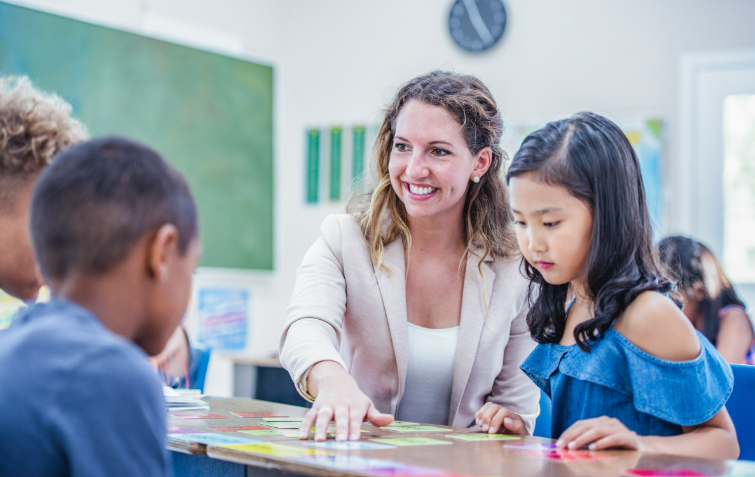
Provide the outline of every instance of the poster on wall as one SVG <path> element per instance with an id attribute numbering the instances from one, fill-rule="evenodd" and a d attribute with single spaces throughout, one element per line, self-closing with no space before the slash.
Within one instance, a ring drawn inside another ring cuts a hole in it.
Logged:
<path id="1" fill-rule="evenodd" d="M 196 341 L 200 344 L 216 350 L 239 351 L 244 349 L 246 344 L 248 324 L 250 320 L 250 291 L 246 288 L 218 287 L 204 287 L 199 289 L 197 293 L 196 324 Z"/>
<path id="2" fill-rule="evenodd" d="M 306 129 L 306 141 L 304 189 L 303 197 L 306 204 L 339 203 L 347 201 L 353 192 L 358 192 L 364 181 L 369 178 L 364 177 L 370 168 L 367 161 L 378 130 L 379 124 L 360 124 L 349 126 L 313 127 Z"/>
<path id="3" fill-rule="evenodd" d="M 623 118 L 616 121 L 629 140 L 637 156 L 639 161 L 646 193 L 646 198 L 653 225 L 657 233 L 661 233 L 661 223 L 663 216 L 662 176 L 663 122 L 658 117 L 636 117 L 634 118 Z M 506 125 L 506 131 L 502 139 L 502 146 L 509 159 L 513 157 L 526 137 L 546 125 L 547 121 L 536 122 L 513 122 Z"/>

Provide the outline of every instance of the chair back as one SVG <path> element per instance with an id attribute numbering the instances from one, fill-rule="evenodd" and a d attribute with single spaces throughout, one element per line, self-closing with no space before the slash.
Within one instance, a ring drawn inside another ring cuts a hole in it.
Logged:
<path id="1" fill-rule="evenodd" d="M 536 421 L 536 425 L 534 430 L 533 435 L 538 437 L 551 438 L 552 407 L 552 403 L 550 397 L 541 390 L 540 401 L 540 413 Z"/>
<path id="2" fill-rule="evenodd" d="M 196 373 L 197 373 L 190 382 L 192 388 L 198 389 L 203 393 L 204 391 L 205 379 L 211 354 L 211 348 L 200 349 L 199 362 Z"/>
<path id="3" fill-rule="evenodd" d="M 755 366 L 731 364 L 734 377 L 734 386 L 732 394 L 726 404 L 727 409 L 735 426 L 740 448 L 740 460 L 755 460 L 755 415 Z"/>

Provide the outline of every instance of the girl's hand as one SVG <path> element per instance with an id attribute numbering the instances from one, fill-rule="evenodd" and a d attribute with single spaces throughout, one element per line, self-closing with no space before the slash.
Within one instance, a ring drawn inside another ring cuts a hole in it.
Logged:
<path id="1" fill-rule="evenodd" d="M 308 391 L 316 397 L 312 407 L 305 416 L 300 431 L 300 439 L 308 439 L 313 425 L 315 425 L 315 440 L 322 441 L 326 439 L 328 426 L 331 421 L 335 419 L 336 427 L 336 440 L 359 440 L 361 433 L 361 425 L 366 420 L 378 427 L 386 426 L 394 420 L 390 414 L 382 414 L 377 410 L 372 402 L 360 389 L 352 377 L 337 363 L 330 361 L 323 361 L 315 365 L 310 372 L 307 381 Z"/>
<path id="2" fill-rule="evenodd" d="M 497 432 L 524 435 L 528 435 L 524 422 L 519 415 L 491 402 L 487 402 L 475 415 L 476 423 L 483 431 L 492 434 Z"/>
<path id="3" fill-rule="evenodd" d="M 640 438 L 635 432 L 628 429 L 620 420 L 604 416 L 602 417 L 582 420 L 575 423 L 562 433 L 556 443 L 557 448 L 579 449 L 589 444 L 588 450 L 601 450 L 614 447 L 619 447 L 643 451 Z"/>

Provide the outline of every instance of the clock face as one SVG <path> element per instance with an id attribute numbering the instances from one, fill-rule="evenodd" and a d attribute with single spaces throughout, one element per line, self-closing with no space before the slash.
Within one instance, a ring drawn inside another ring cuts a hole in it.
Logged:
<path id="1" fill-rule="evenodd" d="M 506 14 L 504 6 L 501 0 L 456 0 L 451 10 L 449 18 L 449 28 L 452 38 L 458 45 L 466 50 L 476 52 L 483 51 L 493 46 L 502 37 L 506 24 Z"/>

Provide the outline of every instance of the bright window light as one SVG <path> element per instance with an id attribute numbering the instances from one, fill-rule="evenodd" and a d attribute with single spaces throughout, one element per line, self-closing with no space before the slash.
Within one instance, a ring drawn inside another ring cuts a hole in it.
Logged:
<path id="1" fill-rule="evenodd" d="M 724 268 L 731 281 L 742 283 L 755 283 L 755 94 L 728 95 L 724 100 L 724 132 Z"/>

